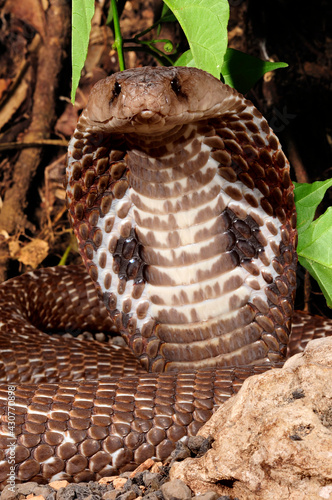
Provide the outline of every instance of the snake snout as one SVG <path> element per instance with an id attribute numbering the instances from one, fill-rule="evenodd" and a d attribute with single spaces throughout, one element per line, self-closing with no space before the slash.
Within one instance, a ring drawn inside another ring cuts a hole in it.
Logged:
<path id="1" fill-rule="evenodd" d="M 164 125 L 164 118 L 159 112 L 151 110 L 145 109 L 144 109 L 139 112 L 135 114 L 132 120 L 133 125 L 137 126 L 138 125 L 149 125 L 147 126 L 156 125 Z"/>

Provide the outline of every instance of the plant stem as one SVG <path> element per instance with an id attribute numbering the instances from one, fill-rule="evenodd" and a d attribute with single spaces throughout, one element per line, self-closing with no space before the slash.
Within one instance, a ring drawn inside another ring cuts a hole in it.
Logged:
<path id="1" fill-rule="evenodd" d="M 163 53 L 159 50 L 160 54 L 154 50 L 153 51 L 150 47 L 139 45 L 141 46 L 136 46 L 124 47 L 124 51 L 127 52 L 131 51 L 136 52 L 144 52 L 148 54 L 153 56 L 161 65 L 166 66 L 171 66 L 173 65 L 173 61 Z"/>
<path id="2" fill-rule="evenodd" d="M 123 41 L 121 33 L 118 12 L 117 7 L 116 0 L 111 0 L 111 3 L 113 12 L 113 16 L 114 30 L 115 40 L 113 46 L 117 51 L 118 55 L 119 63 L 119 67 L 120 71 L 121 71 L 125 70 L 125 66 L 123 50 Z"/>
<path id="3" fill-rule="evenodd" d="M 160 50 L 155 47 L 154 47 L 153 43 L 160 42 L 165 42 L 170 41 L 166 39 L 164 40 L 156 40 L 152 41 L 148 40 L 137 40 L 136 37 L 135 38 L 129 39 L 124 39 L 123 42 L 126 43 L 135 43 L 141 46 L 136 48 L 132 47 L 125 47 L 124 50 L 127 51 L 132 50 L 137 52 L 142 51 L 147 52 L 143 47 L 144 45 L 148 47 L 149 49 L 149 53 L 155 57 L 157 58 L 157 55 L 162 57 L 167 61 L 169 65 L 173 65 L 173 60 L 166 54 Z M 165 65 L 164 63 L 161 64 Z"/>

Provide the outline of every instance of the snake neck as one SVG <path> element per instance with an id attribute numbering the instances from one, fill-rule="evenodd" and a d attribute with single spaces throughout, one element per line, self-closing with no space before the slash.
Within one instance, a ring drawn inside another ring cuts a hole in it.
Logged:
<path id="1" fill-rule="evenodd" d="M 274 295 L 268 286 L 280 281 L 280 286 L 286 287 L 280 280 L 280 274 L 287 263 L 281 254 L 282 234 L 285 230 L 282 221 L 267 214 L 263 206 L 264 196 L 260 189 L 250 187 L 235 176 L 234 152 L 225 147 L 228 128 L 217 128 L 213 121 L 203 120 L 192 124 L 178 126 L 158 136 L 127 135 L 123 148 L 127 153 L 120 162 L 109 162 L 109 172 L 120 168 L 120 178 L 113 187 L 114 198 L 100 218 L 94 208 L 85 218 L 94 221 L 89 237 L 82 244 L 83 256 L 115 323 L 138 358 L 146 369 L 153 371 L 260 363 L 271 360 L 280 361 L 285 353 L 289 329 L 279 308 L 274 306 L 266 294 Z M 248 159 L 243 155 L 242 160 L 237 156 L 238 163 L 243 167 Z M 292 295 L 292 286 L 287 286 L 286 295 Z M 82 222 L 77 233 L 82 237 Z M 294 264 L 291 260 L 287 267 L 294 269 Z M 231 146 L 241 151 L 241 144 Z M 288 306 L 288 315 L 292 313 L 292 306 Z"/>

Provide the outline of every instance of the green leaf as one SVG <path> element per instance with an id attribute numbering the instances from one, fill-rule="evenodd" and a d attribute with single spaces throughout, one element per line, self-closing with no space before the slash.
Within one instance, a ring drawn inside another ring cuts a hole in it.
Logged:
<path id="1" fill-rule="evenodd" d="M 225 83 L 242 93 L 246 93 L 256 82 L 262 76 L 267 72 L 280 68 L 287 67 L 287 63 L 265 61 L 236 50 L 234 49 L 228 48 L 224 57 L 224 61 L 221 69 L 221 73 Z M 190 49 L 182 54 L 174 64 L 176 66 L 180 66 L 197 67 L 196 63 Z"/>
<path id="2" fill-rule="evenodd" d="M 300 263 L 309 271 L 318 282 L 324 294 L 329 306 L 332 307 L 332 248 L 331 244 L 332 240 L 332 207 L 329 207 L 326 212 L 308 226 L 306 230 L 302 231 L 299 235 L 299 244 L 297 249 Z"/>
<path id="3" fill-rule="evenodd" d="M 182 54 L 177 60 L 174 64 L 174 66 L 180 66 L 195 67 L 195 62 L 192 55 L 191 50 L 188 50 Z"/>
<path id="4" fill-rule="evenodd" d="M 297 251 L 300 262 L 318 282 L 326 299 L 328 306 L 332 308 L 332 249 L 331 245 L 332 239 L 332 207 L 329 207 L 326 212 L 313 222 L 316 210 L 319 204 L 322 200 L 328 188 L 332 186 L 332 179 L 324 181 L 318 181 L 311 184 L 303 184 L 295 183 L 295 202 L 298 216 L 297 225 L 299 239 Z"/>
<path id="5" fill-rule="evenodd" d="M 76 92 L 79 82 L 82 68 L 83 68 L 87 54 L 91 27 L 91 21 L 94 11 L 94 0 L 72 0 L 72 83 L 71 100 L 74 105 Z"/>
<path id="6" fill-rule="evenodd" d="M 165 2 L 175 15 L 179 22 L 187 38 L 191 51 L 195 66 L 208 72 L 219 79 L 224 56 L 227 46 L 227 26 L 229 15 L 229 5 L 227 0 L 165 0 Z"/>
<path id="7" fill-rule="evenodd" d="M 280 68 L 284 68 L 288 66 L 288 64 L 281 62 L 275 62 L 265 61 L 242 52 L 231 48 L 228 48 L 225 55 L 221 71 L 225 83 L 242 93 L 246 93 L 265 73 Z"/>
<path id="8" fill-rule="evenodd" d="M 305 267 L 313 277 L 318 283 L 325 297 L 328 307 L 332 308 L 332 268 L 324 266 L 320 264 L 303 258 L 299 256 L 299 261 L 303 267 Z"/>
<path id="9" fill-rule="evenodd" d="M 319 204 L 322 200 L 327 190 L 332 184 L 332 179 L 324 181 L 317 181 L 311 184 L 302 183 L 302 184 L 294 182 L 295 188 L 294 193 L 297 212 L 297 228 L 299 235 L 299 247 L 302 242 L 301 239 L 301 233 L 307 229 L 313 220 L 315 215 L 316 210 Z"/>

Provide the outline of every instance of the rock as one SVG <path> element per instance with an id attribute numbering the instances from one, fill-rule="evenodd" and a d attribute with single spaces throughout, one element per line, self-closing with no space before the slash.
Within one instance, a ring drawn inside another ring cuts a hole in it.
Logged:
<path id="1" fill-rule="evenodd" d="M 122 494 L 118 497 L 116 497 L 120 500 L 134 500 L 137 496 L 135 492 L 131 490 L 132 491 L 128 491 Z"/>
<path id="2" fill-rule="evenodd" d="M 103 495 L 107 490 L 107 485 L 102 485 L 96 482 L 92 482 L 86 483 L 72 483 L 64 488 L 60 488 L 57 492 L 56 500 L 94 500 L 101 499 Z"/>
<path id="3" fill-rule="evenodd" d="M 152 459 L 150 458 L 146 460 L 144 462 L 138 466 L 135 470 L 131 472 L 129 477 L 133 477 L 137 474 L 144 471 L 149 469 L 155 465 L 155 461 Z"/>
<path id="4" fill-rule="evenodd" d="M 127 478 L 123 477 L 116 477 L 113 481 L 113 485 L 115 489 L 121 489 L 127 481 Z"/>
<path id="5" fill-rule="evenodd" d="M 165 483 L 161 487 L 161 491 L 165 499 L 166 500 L 187 500 L 191 499 L 191 491 L 186 484 L 182 481 L 178 479 L 175 479 Z"/>
<path id="6" fill-rule="evenodd" d="M 63 487 L 65 487 L 69 485 L 69 482 L 66 480 L 59 480 L 51 482 L 49 484 L 53 489 L 58 490 Z"/>
<path id="7" fill-rule="evenodd" d="M 219 494 L 213 491 L 210 491 L 203 494 L 196 495 L 192 500 L 215 500 L 220 499 Z"/>
<path id="8" fill-rule="evenodd" d="M 33 499 L 37 498 L 37 500 L 43 499 L 44 500 L 50 495 L 52 491 L 50 487 L 46 485 L 42 486 L 35 482 L 26 482 L 28 483 L 18 484 L 14 487 L 14 492 L 10 490 L 10 486 L 6 486 L 0 495 L 0 500 L 15 500 L 23 498 L 33 498 Z"/>
<path id="9" fill-rule="evenodd" d="M 207 438 L 202 437 L 204 436 L 196 435 L 198 436 L 189 437 L 187 446 L 190 451 L 195 455 L 201 456 L 201 455 L 205 454 L 208 449 L 210 449 L 212 444 L 213 440 L 210 436 Z"/>
<path id="10" fill-rule="evenodd" d="M 160 475 L 156 473 L 152 473 L 146 470 L 143 474 L 143 478 L 144 484 L 147 488 L 148 486 L 150 492 L 158 490 L 160 487 Z"/>
<path id="11" fill-rule="evenodd" d="M 143 500 L 164 500 L 164 498 L 160 490 L 157 490 L 159 491 L 149 493 L 149 494 L 142 496 Z"/>
<path id="12" fill-rule="evenodd" d="M 332 360 L 332 337 L 312 340 L 303 353 L 295 355 L 287 361 L 282 369 L 274 369 L 246 380 L 238 394 L 225 403 L 198 433 L 204 437 L 212 436 L 215 440 L 210 450 L 202 458 L 189 458 L 179 463 L 174 464 L 170 472 L 171 479 L 179 478 L 186 482 L 195 493 L 201 493 L 213 490 L 219 494 L 249 500 L 308 500 L 332 498 Z"/>
<path id="13" fill-rule="evenodd" d="M 103 500 L 115 500 L 121 493 L 121 491 L 119 490 L 113 490 L 111 491 L 107 491 L 102 497 Z"/>
<path id="14" fill-rule="evenodd" d="M 190 457 L 191 455 L 189 448 L 182 442 L 178 441 L 175 448 L 172 452 L 170 456 L 172 460 L 171 464 L 172 463 L 176 460 L 181 460 Z"/>

